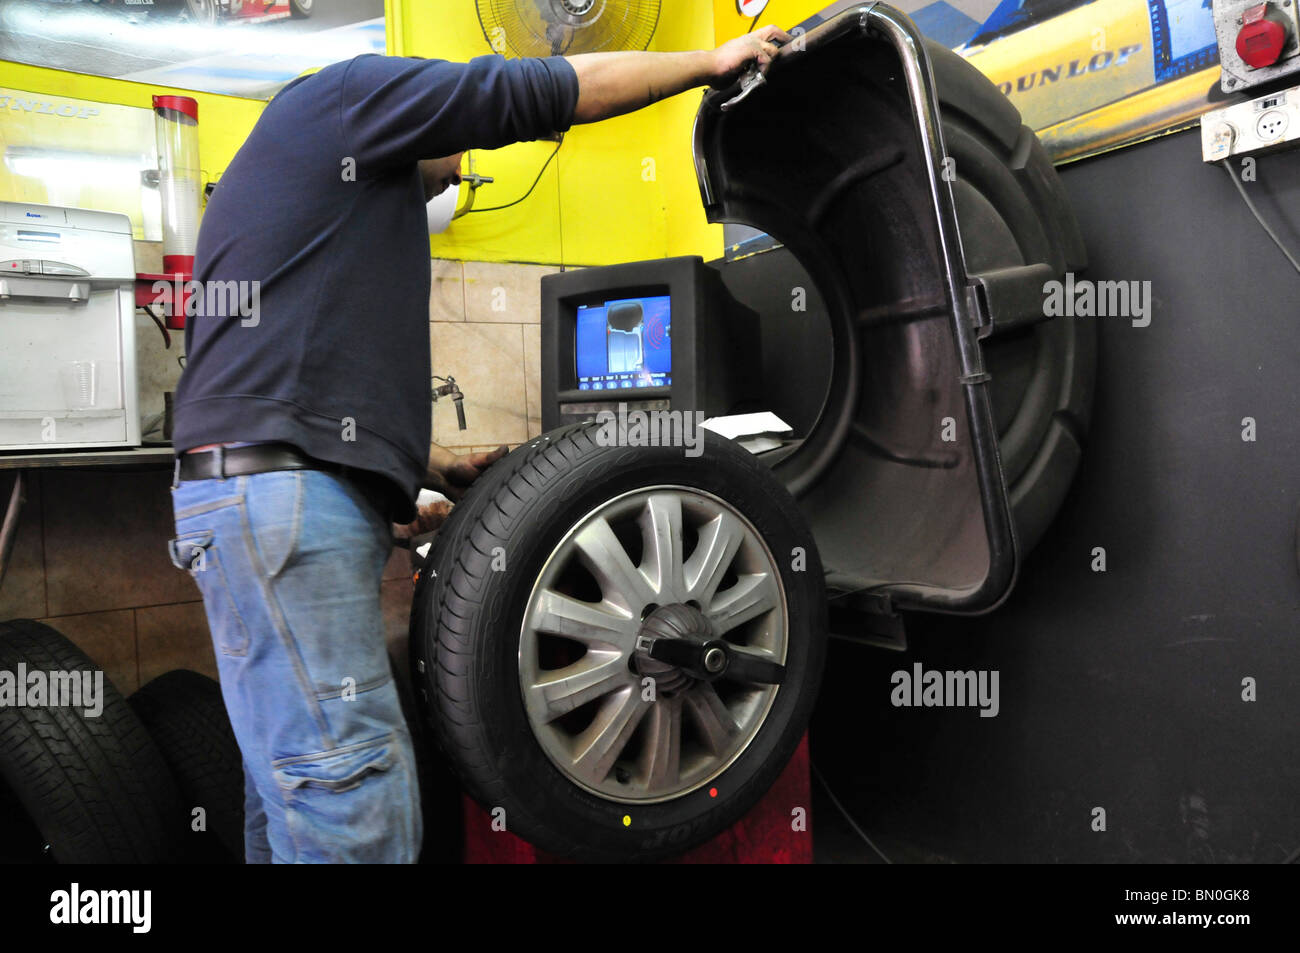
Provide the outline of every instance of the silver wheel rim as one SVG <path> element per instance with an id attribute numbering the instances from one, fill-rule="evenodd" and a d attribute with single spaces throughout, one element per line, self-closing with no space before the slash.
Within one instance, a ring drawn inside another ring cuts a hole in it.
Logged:
<path id="1" fill-rule="evenodd" d="M 707 492 L 680 486 L 656 486 L 626 493 L 592 510 L 567 533 L 548 558 L 532 589 L 522 623 L 518 655 L 521 692 L 530 727 L 549 760 L 572 782 L 601 797 L 630 804 L 673 800 L 710 783 L 735 762 L 757 735 L 775 698 L 778 686 L 698 681 L 675 668 L 651 674 L 634 667 L 635 641 L 647 612 L 671 604 L 691 604 L 710 621 L 714 635 L 741 650 L 784 664 L 788 645 L 788 612 L 783 584 L 773 556 L 750 522 L 731 505 Z"/>

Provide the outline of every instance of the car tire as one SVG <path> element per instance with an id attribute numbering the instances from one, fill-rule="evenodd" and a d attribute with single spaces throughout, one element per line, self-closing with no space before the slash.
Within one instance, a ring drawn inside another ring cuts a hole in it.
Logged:
<path id="1" fill-rule="evenodd" d="M 827 633 L 823 571 L 810 533 L 790 495 L 765 466 L 733 442 L 703 431 L 699 456 L 689 456 L 679 447 L 627 447 L 602 439 L 601 423 L 572 425 L 531 441 L 492 467 L 456 506 L 430 552 L 418 585 L 413 613 L 412 662 L 435 733 L 466 788 L 506 828 L 558 857 L 591 861 L 652 861 L 700 844 L 734 824 L 759 800 L 786 765 L 805 730 L 821 677 Z M 628 632 L 638 628 L 674 639 L 726 634 L 727 676 L 711 682 L 628 649 Z M 733 679 L 735 644 L 785 663 L 780 686 Z M 605 643 L 589 627 L 561 622 L 566 612 L 590 613 L 583 620 L 620 629 Z M 588 677 L 598 682 L 565 696 L 558 686 Z"/>
<path id="2" fill-rule="evenodd" d="M 314 0 L 289 0 L 290 12 L 292 18 L 299 19 L 309 18 L 312 14 L 314 4 Z"/>
<path id="3" fill-rule="evenodd" d="M 199 25 L 205 26 L 216 25 L 220 19 L 218 7 L 216 0 L 177 0 L 176 5 L 180 14 L 189 20 Z"/>
<path id="4" fill-rule="evenodd" d="M 187 832 L 188 858 L 212 862 L 242 862 L 244 857 L 244 778 L 242 757 L 227 714 L 219 683 L 206 675 L 186 670 L 175 670 L 155 678 L 130 697 L 130 705 L 150 733 L 179 788 L 182 808 L 178 820 Z M 204 810 L 204 830 L 193 830 L 193 810 L 200 807 Z"/>
<path id="5" fill-rule="evenodd" d="M 53 859 L 60 863 L 159 863 L 179 860 L 179 831 L 176 823 L 180 803 L 175 785 L 163 758 L 144 726 L 107 678 L 103 680 L 103 712 L 89 717 L 84 708 L 0 705 L 0 775 L 40 833 Z M 20 664 L 29 672 L 102 673 L 78 648 L 52 628 L 31 620 L 0 623 L 0 672 L 18 673 Z"/>

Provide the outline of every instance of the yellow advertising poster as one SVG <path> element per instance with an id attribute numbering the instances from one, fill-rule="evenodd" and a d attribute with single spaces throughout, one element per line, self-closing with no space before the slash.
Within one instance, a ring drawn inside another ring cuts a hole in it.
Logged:
<path id="1" fill-rule="evenodd" d="M 1203 112 L 1220 102 L 1218 55 L 1210 0 L 898 0 L 894 5 L 908 14 L 928 37 L 958 52 L 998 85 L 1058 162 L 1079 158 L 1190 125 Z M 719 40 L 731 38 L 764 23 L 808 29 L 835 13 L 858 4 L 846 1 L 827 7 L 816 0 L 715 0 L 715 26 Z"/>
<path id="2" fill-rule="evenodd" d="M 123 212 L 131 218 L 136 239 L 161 241 L 161 202 L 158 184 L 155 119 L 151 109 L 45 95 L 0 86 L 0 196 L 7 200 Z"/>

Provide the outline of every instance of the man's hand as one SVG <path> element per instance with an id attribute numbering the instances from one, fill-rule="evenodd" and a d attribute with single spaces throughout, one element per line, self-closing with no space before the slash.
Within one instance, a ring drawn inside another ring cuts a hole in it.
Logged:
<path id="1" fill-rule="evenodd" d="M 433 444 L 430 451 L 429 463 L 424 486 L 441 493 L 452 501 L 460 500 L 469 486 L 482 475 L 483 471 L 509 452 L 504 444 L 493 451 L 459 455 Z M 453 505 L 445 501 L 439 501 L 418 507 L 416 520 L 408 524 L 393 524 L 394 538 L 404 540 L 429 533 L 439 528 L 449 515 Z"/>
<path id="2" fill-rule="evenodd" d="M 738 80 L 745 71 L 754 63 L 759 72 L 766 73 L 779 48 L 778 43 L 783 45 L 790 42 L 792 37 L 780 28 L 773 26 L 765 26 L 752 33 L 734 39 L 724 44 L 713 52 L 715 74 L 710 83 L 716 89 L 726 89 Z"/>
<path id="3" fill-rule="evenodd" d="M 507 446 L 500 446 L 495 451 L 458 455 L 436 446 L 431 448 L 429 466 L 425 484 L 430 489 L 436 490 L 454 501 L 460 500 L 469 486 L 490 466 L 509 452 Z"/>
<path id="4" fill-rule="evenodd" d="M 417 519 L 409 524 L 393 524 L 392 535 L 399 540 L 408 540 L 434 531 L 440 528 L 450 514 L 453 507 L 449 502 L 440 500 L 417 508 Z"/>

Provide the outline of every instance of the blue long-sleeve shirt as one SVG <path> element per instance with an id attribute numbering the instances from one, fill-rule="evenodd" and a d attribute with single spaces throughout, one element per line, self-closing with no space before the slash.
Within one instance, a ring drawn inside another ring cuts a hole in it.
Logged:
<path id="1" fill-rule="evenodd" d="M 286 442 L 315 458 L 379 473 L 391 483 L 389 518 L 404 522 L 414 517 L 414 499 L 426 470 L 432 422 L 428 300 L 431 272 L 424 194 L 417 162 L 476 148 L 488 149 L 568 130 L 577 104 L 578 76 L 563 58 L 509 60 L 489 55 L 465 63 L 367 55 L 333 65 L 290 84 L 271 101 L 213 192 L 200 229 L 194 270 L 205 304 L 186 324 L 187 365 L 177 389 L 173 440 L 178 451 L 220 442 Z"/>

